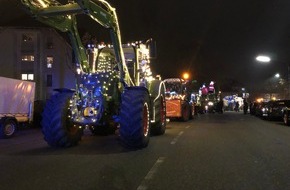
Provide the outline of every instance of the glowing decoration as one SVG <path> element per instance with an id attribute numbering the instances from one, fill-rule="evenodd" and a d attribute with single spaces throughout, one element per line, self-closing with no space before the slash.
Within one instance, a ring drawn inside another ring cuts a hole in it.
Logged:
<path id="1" fill-rule="evenodd" d="M 47 6 L 43 0 L 37 0 L 42 7 L 44 8 L 48 7 Z"/>
<path id="2" fill-rule="evenodd" d="M 215 93 L 214 83 L 215 82 L 211 81 L 208 88 L 208 92 L 211 93 Z"/>
<path id="3" fill-rule="evenodd" d="M 78 75 L 80 75 L 81 71 L 80 67 L 79 69 L 78 67 L 77 70 L 76 70 Z"/>
<path id="4" fill-rule="evenodd" d="M 204 83 L 200 90 L 201 94 L 203 95 L 207 95 L 208 93 L 208 89 L 205 85 Z"/>
<path id="5" fill-rule="evenodd" d="M 74 123 L 78 123 L 84 126 L 84 124 L 89 125 L 93 123 L 98 124 L 101 119 L 104 112 L 105 106 L 105 100 L 112 99 L 112 96 L 108 94 L 111 93 L 111 88 L 115 86 L 111 85 L 119 80 L 118 76 L 118 72 L 114 71 L 109 72 L 103 72 L 89 73 L 81 75 L 80 82 L 78 85 L 77 92 L 70 101 L 70 105 L 69 110 L 70 112 L 69 117 Z"/>
<path id="6" fill-rule="evenodd" d="M 179 78 L 169 78 L 171 79 L 166 79 L 165 82 L 166 90 L 165 94 L 166 96 L 166 100 L 184 100 L 186 96 L 183 92 L 184 88 L 183 86 L 184 82 L 184 80 Z"/>

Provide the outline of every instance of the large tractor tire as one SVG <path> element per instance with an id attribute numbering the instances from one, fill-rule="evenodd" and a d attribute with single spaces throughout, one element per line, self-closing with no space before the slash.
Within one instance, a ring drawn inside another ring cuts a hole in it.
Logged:
<path id="1" fill-rule="evenodd" d="M 120 138 L 124 146 L 131 148 L 143 148 L 147 146 L 149 142 L 150 134 L 150 105 L 149 94 L 146 88 L 142 87 L 127 87 L 122 95 L 122 100 L 120 112 L 120 128 L 119 130 Z"/>
<path id="2" fill-rule="evenodd" d="M 52 96 L 50 100 L 48 100 L 44 108 L 42 116 L 42 133 L 43 131 L 45 141 L 51 146 L 56 147 L 68 147 L 72 146 L 77 145 L 80 140 L 83 133 L 82 129 L 80 129 L 76 126 L 70 121 L 68 116 L 70 115 L 69 106 L 69 102 L 72 97 L 73 92 L 61 92 Z"/>
<path id="3" fill-rule="evenodd" d="M 0 121 L 0 138 L 11 138 L 14 134 L 17 128 L 17 121 L 15 119 L 9 118 L 2 118 Z"/>

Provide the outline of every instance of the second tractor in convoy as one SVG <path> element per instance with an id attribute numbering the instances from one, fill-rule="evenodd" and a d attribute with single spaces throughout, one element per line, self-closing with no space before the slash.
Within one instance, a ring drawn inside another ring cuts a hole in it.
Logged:
<path id="1" fill-rule="evenodd" d="M 186 87 L 186 81 L 180 78 L 169 78 L 164 80 L 166 88 L 166 114 L 167 118 L 172 119 L 179 119 L 183 121 L 188 121 L 188 120 L 193 118 L 195 114 L 195 105 L 191 98 L 191 94 Z"/>

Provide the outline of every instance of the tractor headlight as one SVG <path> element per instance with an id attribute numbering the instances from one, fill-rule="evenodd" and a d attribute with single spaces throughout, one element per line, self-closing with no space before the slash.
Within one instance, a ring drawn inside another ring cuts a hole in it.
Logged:
<path id="1" fill-rule="evenodd" d="M 214 105 L 213 102 L 208 102 L 208 106 L 213 106 Z"/>

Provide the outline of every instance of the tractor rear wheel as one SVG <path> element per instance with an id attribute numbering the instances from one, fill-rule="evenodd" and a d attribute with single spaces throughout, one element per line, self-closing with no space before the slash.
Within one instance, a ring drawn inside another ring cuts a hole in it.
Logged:
<path id="1" fill-rule="evenodd" d="M 50 100 L 48 100 L 45 106 L 44 110 L 42 114 L 42 131 L 44 135 L 44 138 L 50 146 L 57 147 L 68 147 L 76 145 L 80 140 L 83 133 L 82 129 L 80 129 L 71 122 L 69 118 L 70 114 L 69 106 L 69 102 L 72 97 L 73 93 L 71 92 L 62 92 L 52 96 Z"/>
<path id="2" fill-rule="evenodd" d="M 155 135 L 163 135 L 165 133 L 166 127 L 166 104 L 164 96 L 160 96 L 156 101 L 154 105 L 155 105 L 155 122 L 153 127 L 152 125 L 152 133 Z"/>
<path id="3" fill-rule="evenodd" d="M 127 87 L 122 95 L 122 100 L 120 114 L 120 131 L 119 129 L 120 138 L 124 146 L 131 148 L 143 148 L 147 146 L 149 142 L 150 134 L 150 105 L 149 94 L 146 88 L 142 87 Z"/>

